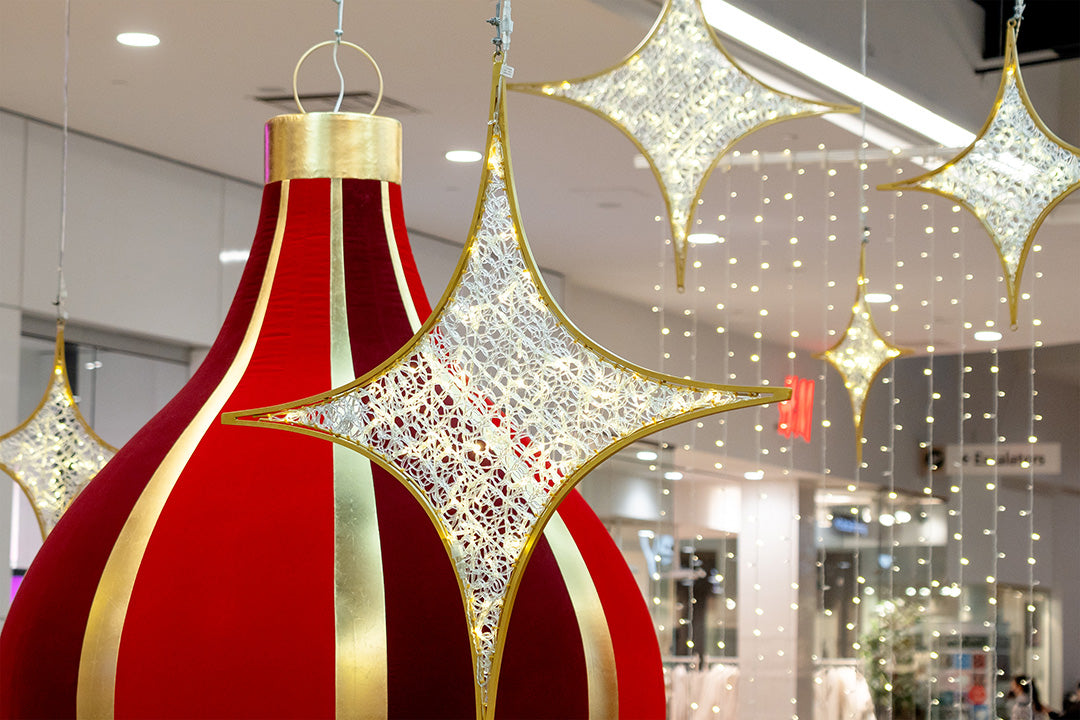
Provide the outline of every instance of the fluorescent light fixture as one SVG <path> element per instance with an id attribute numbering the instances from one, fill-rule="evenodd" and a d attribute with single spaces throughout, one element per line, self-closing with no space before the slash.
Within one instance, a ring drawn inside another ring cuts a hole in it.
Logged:
<path id="1" fill-rule="evenodd" d="M 877 304 L 892 302 L 892 296 L 887 293 L 867 293 L 865 297 L 867 302 Z"/>
<path id="2" fill-rule="evenodd" d="M 762 480 L 765 474 L 763 470 L 758 470 L 754 471 L 744 472 L 744 479 L 754 481 Z"/>
<path id="3" fill-rule="evenodd" d="M 125 32 L 117 35 L 116 38 L 117 42 L 125 46 L 138 47 L 153 47 L 159 45 L 160 41 L 159 37 L 151 33 L 135 32 Z"/>
<path id="4" fill-rule="evenodd" d="M 716 244 L 720 242 L 720 237 L 714 233 L 692 233 L 687 236 L 687 242 L 696 245 Z"/>
<path id="5" fill-rule="evenodd" d="M 1003 336 L 1001 332 L 990 330 L 985 330 L 981 331 L 974 332 L 974 339 L 983 342 L 995 342 L 1001 340 Z"/>
<path id="6" fill-rule="evenodd" d="M 445 157 L 448 161 L 458 163 L 474 163 L 480 161 L 483 156 L 480 152 L 472 150 L 452 150 L 445 153 Z"/>
<path id="7" fill-rule="evenodd" d="M 232 250 L 222 250 L 219 254 L 219 262 L 222 264 L 233 264 L 246 262 L 249 256 L 250 251 L 246 249 L 236 249 Z"/>
<path id="8" fill-rule="evenodd" d="M 684 476 L 682 472 L 676 471 L 669 471 L 664 473 L 664 477 L 666 480 L 675 481 L 683 479 Z"/>
<path id="9" fill-rule="evenodd" d="M 658 459 L 658 454 L 654 451 L 638 451 L 635 457 L 639 460 L 643 461 L 650 462 L 654 461 Z"/>
<path id="10" fill-rule="evenodd" d="M 964 147 L 974 142 L 975 134 L 788 35 L 723 0 L 702 0 L 701 4 L 707 20 L 719 32 L 819 83 L 946 147 Z"/>

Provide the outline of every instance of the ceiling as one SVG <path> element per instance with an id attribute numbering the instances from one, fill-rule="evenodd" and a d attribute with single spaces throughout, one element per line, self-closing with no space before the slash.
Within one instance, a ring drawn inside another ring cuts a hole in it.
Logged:
<path id="1" fill-rule="evenodd" d="M 662 309 L 665 316 L 695 315 L 707 330 L 715 326 L 784 339 L 797 330 L 799 346 L 820 351 L 846 325 L 858 261 L 859 172 L 851 158 L 859 138 L 819 118 L 782 122 L 742 140 L 732 167 L 714 172 L 699 208 L 700 229 L 722 234 L 725 244 L 693 248 L 685 293 L 676 292 L 661 197 L 650 172 L 635 168 L 635 148 L 622 134 L 589 113 L 543 98 L 512 94 L 508 102 L 518 194 L 531 244 L 541 265 L 564 275 L 570 283 Z M 310 45 L 332 37 L 338 11 L 331 0 L 71 0 L 70 125 L 79 131 L 258 184 L 262 175 L 262 124 L 279 110 L 254 98 L 289 93 L 294 63 Z M 1080 257 L 1080 197 L 1055 209 L 1037 239 L 1043 250 L 1031 257 L 1022 286 L 1033 299 L 1022 304 L 1020 327 L 1010 333 L 998 261 L 986 234 L 972 217 L 931 194 L 877 192 L 875 186 L 922 169 L 900 160 L 869 163 L 864 178 L 871 238 L 867 260 L 872 290 L 891 290 L 897 310 L 879 305 L 878 325 L 903 345 L 942 352 L 984 349 L 971 335 L 989 322 L 1006 331 L 1000 347 L 1080 342 L 1080 324 L 1070 318 Z M 486 131 L 494 2 L 482 0 L 344 0 L 344 38 L 368 48 L 380 65 L 405 132 L 405 211 L 411 231 L 461 243 L 467 232 L 479 178 L 478 165 L 453 165 L 442 158 L 447 149 L 481 149 Z M 991 107 L 998 83 L 996 72 L 983 73 L 984 3 L 967 0 L 868 0 L 868 75 L 975 132 Z M 509 61 L 521 81 L 555 80 L 593 72 L 617 62 L 643 38 L 659 6 L 654 0 L 518 0 L 512 5 L 515 27 Z M 0 107 L 54 123 L 62 119 L 63 0 L 0 0 Z M 860 63 L 860 3 L 856 0 L 738 0 L 737 5 L 854 68 Z M 1025 67 L 1026 85 L 1044 120 L 1062 139 L 1080 145 L 1080 59 L 1067 59 Z M 844 101 L 826 88 L 731 43 L 731 52 L 749 65 L 796 85 L 809 97 Z M 299 82 L 303 93 L 329 93 L 338 87 L 327 50 L 306 62 Z M 342 58 L 349 91 L 371 90 L 374 76 L 359 54 L 344 52 Z M 149 30 L 163 39 L 152 49 L 122 48 L 113 37 L 124 30 Z M 919 146 L 928 141 L 871 114 L 869 121 Z M 1028 15 L 1054 12 L 1053 3 L 1029 1 Z"/>

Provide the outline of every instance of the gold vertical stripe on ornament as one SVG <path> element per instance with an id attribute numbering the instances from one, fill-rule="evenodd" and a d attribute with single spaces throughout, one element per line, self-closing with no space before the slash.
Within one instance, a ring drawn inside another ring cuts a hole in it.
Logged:
<path id="1" fill-rule="evenodd" d="M 400 122 L 391 118 L 353 113 L 309 113 L 281 115 L 273 118 L 266 124 L 266 183 L 287 179 L 332 178 L 373 179 L 401 184 L 402 175 L 402 134 Z"/>
<path id="2" fill-rule="evenodd" d="M 544 531 L 567 587 L 579 626 L 586 662 L 590 719 L 597 720 L 618 717 L 618 689 L 616 663 L 610 631 L 600 599 L 587 566 L 573 537 L 557 512 L 551 517 Z"/>
<path id="3" fill-rule="evenodd" d="M 405 276 L 400 254 L 393 225 L 393 217 L 390 203 L 389 186 L 388 182 L 383 182 L 381 188 L 381 194 L 385 231 L 387 238 L 388 246 L 394 270 L 400 297 L 405 308 L 412 332 L 416 332 L 422 326 L 422 322 L 419 318 L 412 295 Z"/>
<path id="4" fill-rule="evenodd" d="M 334 499 L 335 700 L 337 718 L 386 718 L 388 710 L 388 680 L 384 584 L 372 465 L 369 459 L 335 443 L 333 449 Z M 330 345 L 331 349 L 331 385 L 336 387 L 355 380 L 347 313 L 343 230 L 342 181 L 331 179 Z"/>
<path id="5" fill-rule="evenodd" d="M 256 304 L 239 349 L 223 378 L 160 464 L 140 496 L 119 535 L 104 569 L 90 610 L 81 653 L 77 690 L 77 717 L 96 720 L 110 720 L 114 717 L 117 670 L 120 642 L 136 578 L 150 539 L 164 506 L 178 479 L 210 425 L 217 421 L 223 406 L 238 385 L 251 359 L 262 327 L 275 277 L 286 223 L 289 192 L 288 181 L 282 183 L 280 203 L 274 237 Z"/>

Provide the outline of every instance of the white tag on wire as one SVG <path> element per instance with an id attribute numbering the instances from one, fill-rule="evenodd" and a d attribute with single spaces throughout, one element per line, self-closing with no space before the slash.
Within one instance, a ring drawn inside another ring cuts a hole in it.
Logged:
<path id="1" fill-rule="evenodd" d="M 504 63 L 500 70 L 500 75 L 508 79 L 512 79 L 515 71 L 513 67 L 508 65 Z"/>

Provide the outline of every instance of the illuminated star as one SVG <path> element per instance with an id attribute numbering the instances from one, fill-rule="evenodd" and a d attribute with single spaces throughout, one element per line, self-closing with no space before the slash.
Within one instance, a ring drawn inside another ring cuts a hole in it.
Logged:
<path id="1" fill-rule="evenodd" d="M 698 200 L 708 177 L 722 156 L 737 142 L 750 133 L 778 121 L 833 112 L 857 112 L 856 108 L 813 102 L 775 90 L 746 73 L 726 52 L 702 12 L 699 0 L 668 0 L 652 31 L 632 53 L 619 64 L 597 74 L 568 81 L 510 85 L 511 89 L 557 98 L 589 110 L 611 122 L 633 141 L 650 165 L 662 191 L 668 211 L 674 249 L 677 286 L 683 290 L 688 238 Z"/>
<path id="2" fill-rule="evenodd" d="M 497 73 L 493 90 L 493 112 L 477 214 L 450 290 L 415 337 L 383 365 L 352 383 L 322 395 L 271 408 L 225 414 L 226 423 L 278 427 L 332 440 L 373 458 L 401 480 L 425 508 L 442 537 L 461 585 L 474 661 L 478 718 L 493 718 L 502 649 L 512 604 L 528 557 L 559 502 L 583 476 L 605 458 L 635 440 L 676 423 L 735 408 L 786 400 L 791 392 L 781 388 L 721 386 L 678 379 L 635 367 L 598 347 L 570 324 L 545 289 L 520 226 L 507 147 L 502 80 Z"/>
<path id="3" fill-rule="evenodd" d="M 1036 113 L 1024 86 L 1016 54 L 1016 24 L 1009 21 L 1005 65 L 993 110 L 975 141 L 957 156 L 935 170 L 911 179 L 879 187 L 883 190 L 923 190 L 947 197 L 964 206 L 978 218 L 992 239 L 1004 270 L 1012 325 L 1017 323 L 1017 302 L 1023 267 L 1037 231 L 1047 214 L 1070 193 L 1080 186 L 1080 149 L 1063 142 L 1050 131 Z"/>
<path id="4" fill-rule="evenodd" d="M 850 321 L 839 341 L 821 355 L 841 374 L 851 399 L 855 432 L 857 461 L 862 462 L 862 430 L 869 389 L 882 369 L 895 358 L 912 351 L 891 345 L 878 331 L 872 317 L 869 305 L 866 300 L 865 243 L 860 251 L 860 265 L 856 296 Z"/>
<path id="5" fill-rule="evenodd" d="M 54 362 L 48 387 L 39 405 L 27 420 L 10 432 L 0 437 L 0 468 L 12 477 L 23 490 L 34 509 L 43 537 L 47 536 L 78 494 L 113 456 L 117 451 L 96 435 L 80 412 L 71 391 L 64 357 L 63 322 L 58 324 Z"/>

